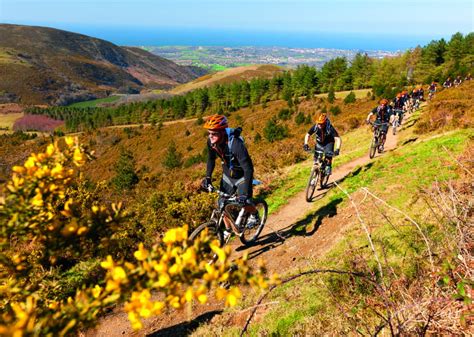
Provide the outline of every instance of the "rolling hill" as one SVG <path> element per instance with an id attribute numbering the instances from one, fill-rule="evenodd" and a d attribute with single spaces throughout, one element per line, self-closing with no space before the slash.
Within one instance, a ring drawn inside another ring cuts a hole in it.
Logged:
<path id="1" fill-rule="evenodd" d="M 117 46 L 107 41 L 83 35 L 50 28 L 1 24 L 0 33 L 0 102 L 10 102 L 15 101 L 27 104 L 37 104 L 44 103 L 60 105 L 82 100 L 103 97 L 111 93 L 137 93 L 144 88 L 160 89 L 169 88 L 192 80 L 198 76 L 192 68 L 180 66 L 170 61 L 138 48 Z"/>
<path id="2" fill-rule="evenodd" d="M 278 66 L 272 65 L 252 65 L 250 66 L 245 66 L 229 69 L 212 74 L 208 74 L 200 77 L 188 83 L 176 87 L 171 90 L 171 93 L 176 94 L 182 94 L 199 88 L 206 87 L 217 84 L 225 84 L 245 80 L 249 80 L 253 78 L 271 78 L 275 75 L 284 71 L 284 69 Z"/>

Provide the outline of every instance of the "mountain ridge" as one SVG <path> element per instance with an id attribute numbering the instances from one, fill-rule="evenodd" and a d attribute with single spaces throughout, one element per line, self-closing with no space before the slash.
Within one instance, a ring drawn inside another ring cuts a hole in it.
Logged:
<path id="1" fill-rule="evenodd" d="M 26 104 L 38 104 L 45 103 L 62 105 L 81 100 L 104 97 L 113 92 L 132 93 L 146 89 L 167 89 L 192 80 L 198 76 L 193 69 L 178 65 L 173 62 L 138 48 L 117 46 L 110 42 L 89 36 L 46 27 L 0 24 L 0 75 L 2 79 L 0 86 L 0 102 L 17 101 Z"/>

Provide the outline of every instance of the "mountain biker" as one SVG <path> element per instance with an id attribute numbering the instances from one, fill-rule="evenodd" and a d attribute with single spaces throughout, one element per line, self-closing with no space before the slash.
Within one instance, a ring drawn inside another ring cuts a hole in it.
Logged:
<path id="1" fill-rule="evenodd" d="M 418 91 L 418 98 L 420 101 L 420 102 L 425 100 L 424 97 L 424 90 L 422 86 L 421 85 Z"/>
<path id="2" fill-rule="evenodd" d="M 462 82 L 461 76 L 459 74 L 454 81 L 453 83 L 455 88 L 456 87 L 459 86 Z"/>
<path id="3" fill-rule="evenodd" d="M 429 93 L 429 98 L 431 99 L 436 91 L 437 89 L 437 84 L 433 81 L 430 85 L 428 89 Z"/>
<path id="4" fill-rule="evenodd" d="M 443 87 L 446 88 L 451 88 L 452 86 L 452 82 L 450 77 L 449 76 L 443 84 Z"/>
<path id="5" fill-rule="evenodd" d="M 379 101 L 379 105 L 372 110 L 368 115 L 366 119 L 367 124 L 371 123 L 370 122 L 371 116 L 376 115 L 375 120 L 374 127 L 381 127 L 382 142 L 379 148 L 379 152 L 383 151 L 386 139 L 386 135 L 388 130 L 388 125 L 392 111 L 387 99 L 384 98 Z"/>
<path id="6" fill-rule="evenodd" d="M 202 183 L 202 187 L 208 190 L 214 190 L 212 183 L 212 175 L 214 170 L 217 157 L 221 159 L 222 163 L 223 173 L 220 185 L 220 191 L 232 196 L 237 191 L 237 201 L 242 205 L 253 205 L 251 198 L 253 194 L 253 179 L 254 167 L 250 156 L 240 135 L 241 128 L 231 129 L 228 126 L 228 121 L 226 117 L 222 115 L 213 115 L 208 118 L 203 127 L 208 130 L 208 137 L 207 142 L 208 152 L 206 176 Z M 249 215 L 247 225 L 255 224 L 258 220 L 258 213 Z M 229 140 L 232 136 L 232 141 Z"/>
<path id="7" fill-rule="evenodd" d="M 403 117 L 403 112 L 404 102 L 402 98 L 402 93 L 398 93 L 394 100 L 393 101 L 393 112 L 394 118 L 397 118 L 398 116 L 398 122 L 400 125 Z"/>
<path id="8" fill-rule="evenodd" d="M 328 177 L 332 172 L 332 159 L 333 153 L 336 157 L 339 155 L 341 143 L 341 139 L 338 134 L 336 130 L 332 125 L 329 119 L 326 114 L 321 114 L 318 118 L 316 124 L 313 125 L 305 136 L 303 148 L 306 152 L 310 150 L 308 143 L 309 139 L 314 133 L 316 138 L 315 150 L 318 149 L 324 151 L 327 162 L 326 171 L 325 173 Z M 317 156 L 315 152 L 315 161 Z"/>

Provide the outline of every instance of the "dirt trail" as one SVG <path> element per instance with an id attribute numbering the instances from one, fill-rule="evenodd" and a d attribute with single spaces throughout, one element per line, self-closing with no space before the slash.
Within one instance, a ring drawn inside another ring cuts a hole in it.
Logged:
<path id="1" fill-rule="evenodd" d="M 259 240 L 254 246 L 247 248 L 241 245 L 239 240 L 233 240 L 232 245 L 238 255 L 248 252 L 250 258 L 256 261 L 260 257 L 265 259 L 268 270 L 283 275 L 292 270 L 308 267 L 308 263 L 327 252 L 341 236 L 346 228 L 353 220 L 352 209 L 340 210 L 338 206 L 342 199 L 335 200 L 321 208 L 317 209 L 305 200 L 305 190 L 292 197 L 278 212 L 271 215 Z M 196 328 L 202 323 L 210 320 L 224 309 L 222 303 L 214 301 L 204 305 L 196 306 L 190 316 L 185 310 L 177 312 L 173 311 L 168 314 L 145 321 L 145 328 L 138 332 L 133 332 L 128 321 L 127 316 L 119 307 L 113 313 L 102 319 L 96 329 L 89 331 L 84 335 L 88 337 L 97 336 L 143 336 L 147 335 L 156 336 L 181 336 Z M 354 160 L 334 170 L 329 182 L 340 181 L 357 167 L 367 164 L 381 155 L 377 154 L 373 160 L 369 158 L 367 149 L 367 155 Z M 385 153 L 395 149 L 397 144 L 397 137 L 389 133 L 385 146 Z M 236 324 L 242 325 L 248 313 L 244 312 L 242 317 L 235 317 L 231 320 Z M 329 190 L 315 190 L 314 201 L 322 198 Z"/>

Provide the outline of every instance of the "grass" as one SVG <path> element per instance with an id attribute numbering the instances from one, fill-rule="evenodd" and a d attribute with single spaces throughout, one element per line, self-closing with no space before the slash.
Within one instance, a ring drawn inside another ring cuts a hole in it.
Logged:
<path id="1" fill-rule="evenodd" d="M 8 114 L 0 114 L 0 129 L 4 129 L 8 128 L 8 131 L 11 131 L 16 120 L 17 120 L 22 117 L 23 117 L 23 113 L 12 113 Z"/>
<path id="2" fill-rule="evenodd" d="M 96 107 L 100 104 L 107 103 L 113 103 L 119 100 L 121 96 L 111 96 L 107 97 L 98 99 L 80 102 L 77 102 L 69 105 L 69 107 L 85 108 L 90 107 Z"/>

